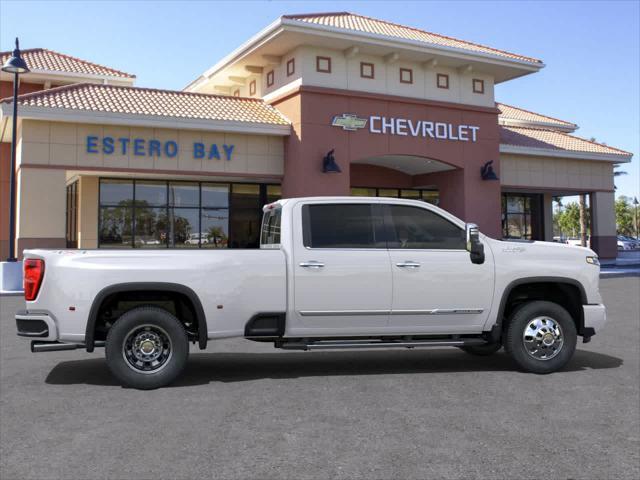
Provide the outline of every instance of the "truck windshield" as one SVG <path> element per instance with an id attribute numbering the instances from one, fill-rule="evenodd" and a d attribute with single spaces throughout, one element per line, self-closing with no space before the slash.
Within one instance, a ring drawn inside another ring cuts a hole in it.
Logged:
<path id="1" fill-rule="evenodd" d="M 263 216 L 261 234 L 260 245 L 261 247 L 272 248 L 279 247 L 281 235 L 280 231 L 281 219 L 281 208 L 274 208 L 274 209 L 266 211 Z"/>

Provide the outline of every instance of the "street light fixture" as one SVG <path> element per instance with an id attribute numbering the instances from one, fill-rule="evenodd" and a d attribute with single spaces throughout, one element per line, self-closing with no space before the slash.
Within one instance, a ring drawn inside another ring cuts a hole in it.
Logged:
<path id="1" fill-rule="evenodd" d="M 16 200 L 16 183 L 15 179 L 16 161 L 16 146 L 17 124 L 17 105 L 19 74 L 28 73 L 29 69 L 21 54 L 19 47 L 19 41 L 16 37 L 16 46 L 11 57 L 5 63 L 1 68 L 2 71 L 14 74 L 12 136 L 10 173 L 9 230 L 9 254 L 7 260 L 9 262 L 16 262 L 15 247 L 16 225 L 16 210 L 15 206 Z"/>

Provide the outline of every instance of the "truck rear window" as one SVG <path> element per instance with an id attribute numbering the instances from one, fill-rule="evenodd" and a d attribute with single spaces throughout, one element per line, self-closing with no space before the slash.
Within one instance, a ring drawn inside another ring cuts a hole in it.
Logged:
<path id="1" fill-rule="evenodd" d="M 270 246 L 279 245 L 281 241 L 281 208 L 275 208 L 264 213 L 263 217 L 260 242 L 260 246 Z"/>

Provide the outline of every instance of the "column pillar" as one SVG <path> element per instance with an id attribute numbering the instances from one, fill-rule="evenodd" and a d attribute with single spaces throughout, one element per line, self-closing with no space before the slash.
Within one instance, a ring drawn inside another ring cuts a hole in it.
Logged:
<path id="1" fill-rule="evenodd" d="M 590 194 L 591 204 L 591 248 L 603 259 L 613 259 L 617 257 L 617 244 L 616 233 L 615 210 L 615 192 L 594 192 Z"/>
<path id="2" fill-rule="evenodd" d="M 543 196 L 543 208 L 542 217 L 543 223 L 544 241 L 551 242 L 553 241 L 553 195 L 545 193 Z"/>
<path id="3" fill-rule="evenodd" d="M 99 181 L 98 177 L 82 176 L 79 181 L 78 218 L 78 248 L 97 248 L 98 244 L 98 203 Z"/>

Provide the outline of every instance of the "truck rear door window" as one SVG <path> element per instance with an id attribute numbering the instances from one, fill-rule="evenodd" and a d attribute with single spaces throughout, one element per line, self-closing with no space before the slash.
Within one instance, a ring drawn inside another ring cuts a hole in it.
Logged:
<path id="1" fill-rule="evenodd" d="M 281 240 L 281 208 L 277 208 L 270 210 L 263 215 L 263 219 L 260 242 L 262 246 L 275 246 L 280 244 Z"/>
<path id="2" fill-rule="evenodd" d="M 465 250 L 465 231 L 438 214 L 429 210 L 416 207 L 393 205 L 387 205 L 391 221 L 390 226 L 388 249 L 438 249 Z"/>
<path id="3" fill-rule="evenodd" d="M 381 236 L 383 221 L 381 215 L 374 215 L 374 206 L 370 204 L 313 204 L 304 206 L 302 211 L 303 223 L 303 238 L 304 246 L 311 248 L 387 248 Z"/>

